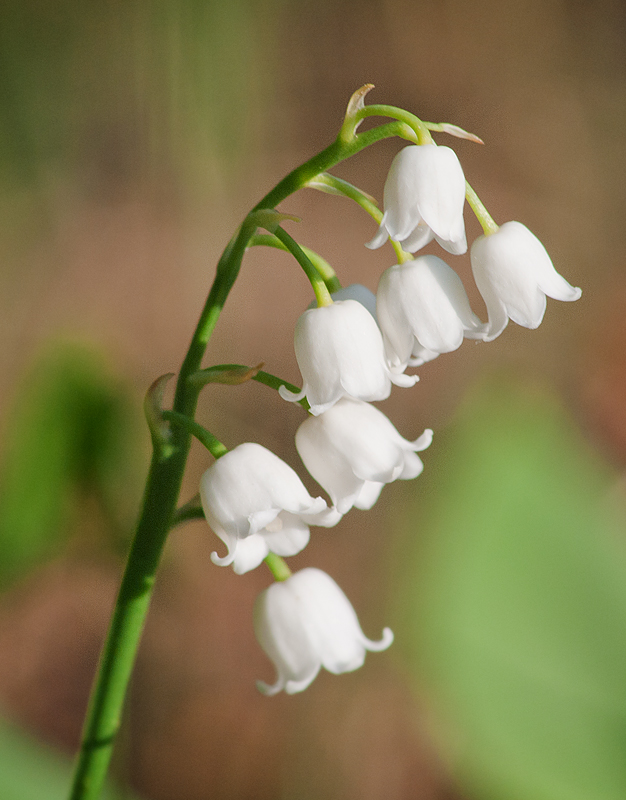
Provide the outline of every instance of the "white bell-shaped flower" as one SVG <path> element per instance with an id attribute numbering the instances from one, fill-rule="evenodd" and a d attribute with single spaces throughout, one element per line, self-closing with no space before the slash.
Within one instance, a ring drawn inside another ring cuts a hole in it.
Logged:
<path id="1" fill-rule="evenodd" d="M 463 212 L 466 188 L 464 174 L 458 158 L 452 149 L 432 143 L 424 145 L 411 145 L 402 149 L 393 160 L 384 186 L 384 215 L 377 234 L 367 246 L 373 249 L 380 247 L 390 237 L 400 242 L 407 252 L 416 252 L 435 238 L 442 247 L 452 254 L 463 254 L 467 249 Z"/>
<path id="2" fill-rule="evenodd" d="M 365 402 L 344 398 L 321 415 L 309 418 L 300 425 L 295 438 L 297 449 L 305 466 L 314 479 L 326 490 L 338 511 L 343 515 L 353 506 L 362 509 L 369 509 L 374 505 L 384 484 L 400 479 L 413 479 L 423 471 L 423 464 L 417 453 L 427 448 L 432 440 L 432 431 L 428 428 L 414 443 L 404 439 L 385 415 L 375 407 Z"/>
<path id="3" fill-rule="evenodd" d="M 401 372 L 408 366 L 418 366 L 442 353 L 451 352 L 460 346 L 464 338 L 482 338 L 486 327 L 472 311 L 461 279 L 444 261 L 433 255 L 426 255 L 389 268 L 381 276 L 377 293 L 377 316 L 383 336 L 387 361 L 392 370 Z"/>
<path id="4" fill-rule="evenodd" d="M 375 320 L 377 319 L 376 314 L 376 295 L 366 287 L 360 284 L 351 284 L 332 293 L 331 297 L 335 301 L 340 301 L 350 299 L 356 300 L 367 309 Z"/>
<path id="5" fill-rule="evenodd" d="M 214 563 L 224 566 L 232 564 L 235 572 L 242 574 L 258 566 L 270 552 L 283 556 L 291 556 L 301 551 L 309 541 L 309 523 L 329 527 L 341 518 L 337 512 L 328 508 L 324 499 L 311 497 L 295 471 L 269 450 L 256 443 L 244 443 L 222 456 L 203 474 L 200 484 L 201 501 L 207 522 L 228 548 L 228 554 L 221 558 L 215 553 L 211 554 Z"/>
<path id="6" fill-rule="evenodd" d="M 417 377 L 392 374 L 386 364 L 381 333 L 373 317 L 359 301 L 349 299 L 305 311 L 297 321 L 294 340 L 296 357 L 303 379 L 303 390 L 296 394 L 281 386 L 279 390 L 281 397 L 293 403 L 306 397 L 313 415 L 321 414 L 345 395 L 368 401 L 385 399 L 389 396 L 392 382 L 402 386 L 412 386 Z"/>
<path id="7" fill-rule="evenodd" d="M 571 302 L 581 297 L 581 289 L 572 286 L 556 271 L 548 254 L 541 242 L 527 227 L 515 220 L 504 224 L 494 233 L 476 238 L 471 249 L 471 262 L 475 280 L 487 308 L 489 320 L 484 341 L 492 341 L 505 329 L 509 318 L 521 326 L 533 329 L 538 327 L 542 320 L 546 309 L 546 295 L 554 299 Z"/>
<path id="8" fill-rule="evenodd" d="M 284 581 L 273 584 L 258 597 L 254 609 L 254 626 L 256 637 L 264 651 L 273 662 L 277 671 L 277 682 L 273 685 L 257 682 L 258 690 L 267 695 L 274 695 L 284 689 L 290 695 L 308 688 L 322 666 L 331 673 L 338 674 L 355 670 L 364 664 L 366 651 L 383 651 L 393 642 L 393 633 L 386 627 L 380 641 L 370 641 L 362 632 L 356 613 L 346 596 L 332 578 L 322 571 L 314 568 L 308 568 L 295 573 Z"/>

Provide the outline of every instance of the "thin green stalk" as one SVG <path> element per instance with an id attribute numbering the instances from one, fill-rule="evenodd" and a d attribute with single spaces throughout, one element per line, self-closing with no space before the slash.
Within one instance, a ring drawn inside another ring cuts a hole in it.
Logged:
<path id="1" fill-rule="evenodd" d="M 384 214 L 378 207 L 373 199 L 357 187 L 344 180 L 328 173 L 322 173 L 308 183 L 308 187 L 323 191 L 330 191 L 331 193 L 344 196 L 354 201 L 380 225 Z M 414 257 L 410 254 L 405 252 L 399 242 L 390 238 L 390 243 L 395 251 L 398 265 Z"/>
<path id="2" fill-rule="evenodd" d="M 124 573 L 92 693 L 70 795 L 71 800 L 96 800 L 100 793 L 120 725 L 123 704 L 149 606 L 157 569 L 168 532 L 174 518 L 192 434 L 181 426 L 174 426 L 167 451 L 156 449 L 149 470 L 142 509 Z M 187 379 L 198 371 L 208 343 L 228 295 L 237 277 L 246 248 L 257 228 L 253 215 L 249 215 L 226 248 L 218 263 L 215 279 L 206 301 L 179 374 L 173 406 L 174 411 L 194 419 L 200 387 Z M 327 148 L 291 172 L 258 203 L 253 210 L 272 209 L 314 177 L 377 141 L 394 136 L 411 138 L 403 122 L 392 122 L 367 131 L 346 141 L 339 138 Z"/>
<path id="3" fill-rule="evenodd" d="M 299 247 L 313 264 L 323 279 L 330 293 L 337 291 L 341 288 L 341 284 L 338 279 L 334 270 L 331 266 L 324 258 L 314 251 L 300 243 Z M 256 246 L 261 246 L 272 247 L 289 253 L 289 249 L 273 234 L 255 234 L 251 239 L 249 243 L 249 247 Z"/>
<path id="4" fill-rule="evenodd" d="M 267 557 L 264 560 L 268 568 L 276 581 L 281 582 L 292 576 L 292 572 L 283 558 L 273 553 L 269 553 Z"/>
<path id="5" fill-rule="evenodd" d="M 466 180 L 466 198 L 469 204 L 482 227 L 485 235 L 490 235 L 496 232 L 499 228 L 476 193 Z"/>
<path id="6" fill-rule="evenodd" d="M 163 419 L 181 426 L 198 439 L 211 454 L 217 459 L 226 454 L 228 450 L 222 442 L 217 439 L 212 433 L 195 421 L 178 412 L 166 410 L 162 412 Z"/>
<path id="7" fill-rule="evenodd" d="M 278 227 L 274 230 L 274 235 L 280 240 L 296 259 L 304 271 L 311 284 L 317 300 L 318 306 L 325 306 L 332 305 L 333 301 L 327 286 L 322 277 L 317 269 L 295 240 L 282 228 Z"/>

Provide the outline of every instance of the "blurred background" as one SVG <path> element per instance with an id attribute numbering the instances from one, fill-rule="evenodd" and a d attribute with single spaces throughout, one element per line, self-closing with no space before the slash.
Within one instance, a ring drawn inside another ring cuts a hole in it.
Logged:
<path id="1" fill-rule="evenodd" d="M 367 81 L 377 85 L 367 101 L 403 106 L 426 120 L 452 122 L 483 137 L 485 146 L 437 137 L 457 150 L 469 180 L 498 222 L 520 219 L 543 240 L 558 270 L 584 293 L 576 305 L 552 302 L 537 332 L 511 326 L 489 346 L 470 343 L 422 368 L 416 388 L 395 391 L 381 406 L 407 439 L 436 430 L 421 479 L 387 487 L 372 512 L 352 511 L 336 529 L 314 531 L 310 546 L 291 563 L 328 570 L 347 593 L 372 639 L 389 623 L 397 633 L 395 646 L 349 676 L 320 675 L 305 694 L 269 699 L 256 693 L 255 679 L 273 680 L 273 668 L 255 642 L 250 619 L 254 598 L 270 581 L 262 568 L 241 578 L 209 562 L 218 541 L 200 520 L 178 528 L 168 543 L 113 765 L 116 795 L 166 800 L 241 799 L 607 800 L 626 797 L 626 562 L 622 516 L 622 476 L 626 461 L 626 314 L 625 243 L 626 8 L 621 2 L 352 0 L 169 0 L 79 3 L 74 0 L 4 0 L 0 7 L 0 414 L 0 794 L 9 800 L 64 798 L 92 679 L 139 504 L 149 456 L 149 439 L 140 408 L 144 392 L 158 375 L 178 370 L 223 247 L 247 211 L 288 171 L 333 141 L 351 93 Z M 258 248 L 247 255 L 205 361 L 258 364 L 298 385 L 292 328 L 313 295 L 303 274 L 287 255 Z M 303 219 L 289 231 L 332 263 L 343 283 L 361 282 L 373 290 L 393 251 L 367 251 L 376 225 L 346 199 L 309 192 L 290 198 L 281 209 Z M 292 439 L 304 413 L 259 384 L 205 389 L 197 418 L 230 447 L 252 439 L 272 449 L 302 473 Z M 334 171 L 379 198 L 398 141 L 385 141 Z M 182 500 L 192 497 L 210 458 L 197 446 L 190 461 Z M 486 316 L 465 256 L 453 259 L 477 313 Z M 468 240 L 481 231 L 467 212 Z"/>

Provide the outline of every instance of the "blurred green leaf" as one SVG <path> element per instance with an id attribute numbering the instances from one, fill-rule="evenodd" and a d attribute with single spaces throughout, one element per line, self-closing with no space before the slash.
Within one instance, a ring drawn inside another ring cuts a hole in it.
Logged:
<path id="1" fill-rule="evenodd" d="M 403 556 L 406 579 L 400 605 L 402 618 L 397 627 L 419 679 L 430 686 L 448 733 L 443 743 L 471 796 L 487 800 L 620 800 L 626 797 L 626 555 L 622 530 L 617 532 L 617 511 L 607 500 L 612 477 L 581 441 L 581 437 L 552 396 L 500 378 L 475 393 L 454 427 L 435 441 L 439 451 L 427 468 L 430 478 L 421 485 Z"/>
<path id="2" fill-rule="evenodd" d="M 71 530 L 71 516 L 79 499 L 94 495 L 113 534 L 122 535 L 125 524 L 124 507 L 130 495 L 134 501 L 139 493 L 133 473 L 137 463 L 131 406 L 124 390 L 111 377 L 100 356 L 81 346 L 65 344 L 52 348 L 38 360 L 17 395 L 12 413 L 5 422 L 6 446 L 1 466 L 0 507 L 0 580 L 6 580 L 27 569 L 35 562 L 56 552 Z"/>
<path id="3" fill-rule="evenodd" d="M 70 761 L 46 746 L 40 744 L 0 718 L 0 797 L 4 800 L 66 800 L 71 782 L 72 766 Z M 102 800 L 112 800 L 118 799 L 131 800 L 131 796 L 126 792 L 117 792 L 108 787 L 102 792 Z"/>

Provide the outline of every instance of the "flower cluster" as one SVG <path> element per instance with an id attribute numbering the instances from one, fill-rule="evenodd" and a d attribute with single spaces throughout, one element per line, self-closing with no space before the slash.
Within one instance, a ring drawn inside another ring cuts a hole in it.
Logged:
<path id="1" fill-rule="evenodd" d="M 295 393 L 282 384 L 278 391 L 286 401 L 307 403 L 310 414 L 295 433 L 296 448 L 305 467 L 327 494 L 330 502 L 310 495 L 293 469 L 260 444 L 244 443 L 217 459 L 201 478 L 201 498 L 206 519 L 227 548 L 227 556 L 211 555 L 217 565 L 231 565 L 239 575 L 257 567 L 264 559 L 295 555 L 308 544 L 311 525 L 331 527 L 353 508 L 371 509 L 386 483 L 418 477 L 424 466 L 418 454 L 432 443 L 432 431 L 427 429 L 414 441 L 406 440 L 372 402 L 387 399 L 393 386 L 410 387 L 418 380 L 404 372 L 460 347 L 465 338 L 489 342 L 501 334 L 510 319 L 527 328 L 537 328 L 545 314 L 546 296 L 565 301 L 577 300 L 581 293 L 558 274 L 539 239 L 518 221 L 497 226 L 466 184 L 463 168 L 453 150 L 430 142 L 406 146 L 393 160 L 384 189 L 384 211 L 378 232 L 368 247 L 379 247 L 391 237 L 401 258 L 381 275 L 376 296 L 360 285 L 345 288 L 299 317 L 295 331 L 295 354 L 302 376 L 302 390 Z M 384 650 L 394 637 L 386 628 L 379 643 L 365 638 L 349 600 L 328 575 L 312 567 L 291 575 L 288 570 L 258 598 L 254 612 L 255 636 L 278 670 L 274 685 L 258 684 L 265 694 L 300 692 L 310 684 L 322 666 L 335 674 L 361 667 L 367 650 Z M 447 263 L 436 255 L 410 256 L 433 240 L 453 256 L 468 251 L 463 214 L 466 194 L 486 233 L 471 244 L 471 268 L 489 317 L 485 324 L 472 310 L 461 279 Z"/>

